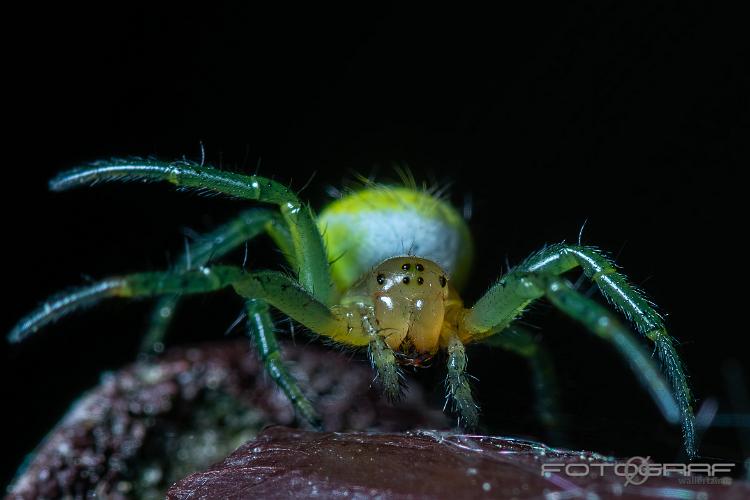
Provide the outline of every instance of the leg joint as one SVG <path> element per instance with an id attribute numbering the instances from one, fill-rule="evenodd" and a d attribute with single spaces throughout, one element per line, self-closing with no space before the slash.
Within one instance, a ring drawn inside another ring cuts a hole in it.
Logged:
<path id="1" fill-rule="evenodd" d="M 609 266 L 596 272 L 591 276 L 591 280 L 595 282 L 597 282 L 601 277 L 612 274 L 614 274 L 618 271 L 613 267 Z"/>
<path id="2" fill-rule="evenodd" d="M 666 335 L 667 335 L 665 329 L 663 328 L 656 328 L 646 332 L 645 335 L 648 339 L 654 342 L 658 341 Z"/>

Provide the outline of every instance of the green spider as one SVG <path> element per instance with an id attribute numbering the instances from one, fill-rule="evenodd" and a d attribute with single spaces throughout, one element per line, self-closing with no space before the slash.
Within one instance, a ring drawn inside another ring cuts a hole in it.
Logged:
<path id="1" fill-rule="evenodd" d="M 595 248 L 561 243 L 545 247 L 500 278 L 474 305 L 466 309 L 458 293 L 468 278 L 472 255 L 472 239 L 467 225 L 454 208 L 433 193 L 413 187 L 389 187 L 371 183 L 329 204 L 318 217 L 288 188 L 268 178 L 236 174 L 185 161 L 173 162 L 135 159 L 103 161 L 62 173 L 49 182 L 53 191 L 105 181 L 168 181 L 183 189 L 193 189 L 276 205 L 278 209 L 252 208 L 194 245 L 174 270 L 117 276 L 51 298 L 17 324 L 8 339 L 17 343 L 44 326 L 80 308 L 110 297 L 160 297 L 143 347 L 159 346 L 180 295 L 212 292 L 230 286 L 245 300 L 249 331 L 267 371 L 304 419 L 316 426 L 320 423 L 314 408 L 286 368 L 275 337 L 269 306 L 277 309 L 315 333 L 341 346 L 368 349 L 370 360 L 386 395 L 395 399 L 403 388 L 399 365 L 420 365 L 439 351 L 447 351 L 447 396 L 464 427 L 475 427 L 478 417 L 467 374 L 466 344 L 481 342 L 504 348 L 529 359 L 535 380 L 538 413 L 547 422 L 554 414 L 549 356 L 516 321 L 533 301 L 544 298 L 599 337 L 612 343 L 630 364 L 641 384 L 649 391 L 667 421 L 682 424 L 684 450 L 690 458 L 696 454 L 690 389 L 679 357 L 661 319 L 648 300 L 617 271 L 613 262 Z M 247 272 L 239 267 L 208 263 L 262 233 L 268 234 L 283 253 L 295 275 L 269 270 Z M 579 267 L 616 309 L 653 343 L 667 379 L 637 338 L 611 311 L 578 292 L 562 275 Z"/>

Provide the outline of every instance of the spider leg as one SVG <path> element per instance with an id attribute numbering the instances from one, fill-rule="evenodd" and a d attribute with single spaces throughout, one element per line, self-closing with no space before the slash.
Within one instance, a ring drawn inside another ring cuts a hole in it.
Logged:
<path id="1" fill-rule="evenodd" d="M 580 266 L 588 278 L 598 286 L 605 298 L 635 324 L 638 331 L 654 343 L 663 369 L 671 383 L 682 420 L 683 436 L 688 454 L 695 452 L 694 447 L 692 397 L 683 366 L 672 339 L 667 332 L 661 317 L 650 302 L 618 272 L 613 262 L 595 248 L 561 243 L 547 247 L 534 254 L 495 284 L 477 303 L 465 317 L 465 326 L 478 340 L 501 330 L 522 313 L 526 306 L 534 299 L 533 284 L 522 276 L 527 273 L 559 275 Z"/>
<path id="2" fill-rule="evenodd" d="M 269 311 L 269 306 L 265 301 L 257 299 L 248 299 L 245 304 L 248 317 L 248 333 L 256 347 L 259 356 L 267 372 L 271 378 L 285 394 L 302 417 L 316 428 L 321 428 L 321 421 L 311 402 L 304 395 L 297 382 L 288 370 L 282 358 L 274 331 L 274 326 Z"/>
<path id="3" fill-rule="evenodd" d="M 210 259 L 219 259 L 242 244 L 265 232 L 270 235 L 293 266 L 293 256 L 290 252 L 291 239 L 278 211 L 259 208 L 254 208 L 245 211 L 232 220 L 216 229 L 188 247 L 188 251 L 180 258 L 175 266 L 175 272 L 205 266 Z M 141 345 L 141 353 L 160 352 L 168 328 L 180 299 L 179 295 L 160 297 L 151 316 L 149 327 Z"/>
<path id="4" fill-rule="evenodd" d="M 46 325 L 81 308 L 93 305 L 103 299 L 116 297 L 127 298 L 150 297 L 165 295 L 207 293 L 231 286 L 243 298 L 264 300 L 316 333 L 327 337 L 336 342 L 357 347 L 367 346 L 371 339 L 359 328 L 353 328 L 346 314 L 337 314 L 315 298 L 291 277 L 275 271 L 246 272 L 239 267 L 218 265 L 180 272 L 147 272 L 112 278 L 50 298 L 40 307 L 24 318 L 13 328 L 8 337 L 11 342 L 19 342 Z"/>
<path id="5" fill-rule="evenodd" d="M 290 399 L 301 415 L 314 425 L 319 425 L 320 421 L 310 403 L 304 396 L 283 363 L 273 331 L 273 325 L 268 310 L 268 303 L 317 333 L 327 337 L 336 342 L 357 347 L 369 346 L 373 339 L 360 328 L 353 328 L 347 315 L 337 314 L 312 296 L 292 278 L 281 273 L 272 271 L 262 271 L 247 273 L 241 268 L 230 266 L 214 266 L 175 272 L 147 272 L 112 278 L 50 298 L 43 305 L 21 320 L 11 331 L 8 337 L 10 342 L 19 342 L 46 325 L 84 307 L 91 306 L 104 299 L 111 298 L 132 298 L 205 293 L 232 286 L 238 294 L 247 299 L 246 305 L 249 323 L 250 335 L 258 348 L 259 354 L 269 374 Z M 376 357 L 378 367 L 382 365 L 384 353 Z"/>
<path id="6" fill-rule="evenodd" d="M 468 360 L 466 354 L 464 345 L 456 334 L 449 336 L 447 344 L 447 351 L 448 355 L 446 385 L 447 390 L 446 399 L 453 401 L 454 409 L 459 414 L 459 426 L 471 429 L 477 427 L 479 407 L 474 401 L 466 372 L 466 368 Z"/>
<path id="7" fill-rule="evenodd" d="M 485 294 L 465 316 L 462 327 L 468 334 L 469 340 L 480 340 L 503 330 L 514 319 L 519 316 L 530 302 L 545 296 L 561 310 L 582 323 L 591 331 L 611 342 L 630 363 L 639 379 L 649 392 L 667 421 L 675 423 L 681 422 L 685 450 L 690 457 L 695 456 L 695 438 L 693 412 L 681 389 L 680 380 L 684 381 L 684 372 L 678 371 L 681 378 L 672 378 L 672 392 L 649 355 L 626 328 L 602 306 L 576 292 L 570 284 L 550 272 L 525 273 L 525 267 L 521 266 L 505 276 Z"/>
<path id="8" fill-rule="evenodd" d="M 605 298 L 634 324 L 638 331 L 654 343 L 662 368 L 671 384 L 680 409 L 686 450 L 694 452 L 694 418 L 691 405 L 693 397 L 682 362 L 674 345 L 674 341 L 667 331 L 661 316 L 654 307 L 636 287 L 632 286 L 624 275 L 618 272 L 615 265 L 610 259 L 595 248 L 575 245 L 557 244 L 546 248 L 531 257 L 519 267 L 524 271 L 529 272 L 550 273 L 558 275 L 576 267 L 581 267 L 587 277 L 597 285 Z"/>
<path id="9" fill-rule="evenodd" d="M 403 375 L 399 368 L 395 354 L 387 344 L 384 337 L 380 333 L 373 323 L 373 319 L 365 309 L 359 312 L 361 324 L 361 331 L 367 335 L 368 343 L 368 352 L 371 364 L 386 396 L 391 401 L 396 401 L 401 397 L 402 389 Z"/>
<path id="10" fill-rule="evenodd" d="M 642 385 L 648 390 L 667 421 L 675 423 L 681 422 L 685 449 L 688 456 L 692 458 L 696 455 L 694 421 L 692 411 L 686 411 L 675 400 L 675 396 L 648 354 L 627 328 L 613 315 L 598 303 L 576 292 L 568 281 L 555 276 L 545 276 L 536 279 L 540 286 L 544 286 L 546 298 L 562 311 L 581 323 L 592 332 L 613 344 L 629 362 Z"/>
<path id="11" fill-rule="evenodd" d="M 61 173 L 49 182 L 50 189 L 57 191 L 104 181 L 138 181 L 150 182 L 167 181 L 183 189 L 195 189 L 205 193 L 222 194 L 234 197 L 278 205 L 291 235 L 298 278 L 303 288 L 325 305 L 333 305 L 333 289 L 327 257 L 321 236 L 308 206 L 302 204 L 289 188 L 270 179 L 254 175 L 249 176 L 220 170 L 188 161 L 168 162 L 151 159 L 114 159 L 98 162 Z"/>
<path id="12" fill-rule="evenodd" d="M 494 347 L 498 347 L 514 353 L 527 359 L 530 365 L 535 396 L 536 412 L 541 422 L 548 428 L 552 429 L 558 426 L 561 413 L 559 407 L 559 395 L 552 358 L 547 350 L 536 340 L 531 332 L 519 325 L 513 324 L 496 335 L 487 338 L 484 343 Z"/>
<path id="13" fill-rule="evenodd" d="M 150 297 L 164 295 L 203 293 L 214 291 L 229 286 L 236 277 L 234 273 L 219 269 L 203 268 L 181 272 L 147 272 L 109 278 L 87 286 L 63 292 L 48 299 L 39 307 L 21 320 L 11 331 L 8 337 L 10 342 L 20 342 L 43 327 L 77 310 L 94 305 L 103 299 L 119 297 L 124 298 Z"/>
<path id="14" fill-rule="evenodd" d="M 615 264 L 595 248 L 561 244 L 551 246 L 534 255 L 521 265 L 519 271 L 526 272 L 549 273 L 559 275 L 580 265 L 587 277 L 597 284 L 603 295 L 615 308 L 623 313 L 636 327 L 639 332 L 655 343 L 656 349 L 661 362 L 672 384 L 677 398 L 682 410 L 692 414 L 690 404 L 692 400 L 691 391 L 680 359 L 674 346 L 674 342 L 667 332 L 660 315 L 653 306 L 638 289 L 629 284 L 625 276 L 617 271 Z"/>

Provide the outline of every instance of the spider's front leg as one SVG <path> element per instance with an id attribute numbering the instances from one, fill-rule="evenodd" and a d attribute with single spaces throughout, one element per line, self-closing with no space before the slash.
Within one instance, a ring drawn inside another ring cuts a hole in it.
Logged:
<path id="1" fill-rule="evenodd" d="M 461 327 L 463 340 L 482 340 L 496 334 L 501 335 L 511 322 L 518 318 L 532 301 L 545 296 L 557 307 L 583 324 L 591 331 L 613 343 L 625 358 L 629 360 L 641 382 L 649 391 L 666 419 L 671 422 L 681 422 L 685 452 L 691 457 L 696 455 L 693 417 L 690 392 L 681 362 L 659 316 L 642 295 L 632 288 L 609 260 L 592 248 L 564 245 L 553 245 L 536 254 L 498 281 L 466 314 Z M 599 304 L 579 294 L 559 275 L 578 266 L 582 267 L 586 275 L 598 285 L 605 297 L 634 322 L 639 330 L 655 343 L 672 386 L 671 391 L 649 356 L 628 330 L 615 317 Z"/>
<path id="2" fill-rule="evenodd" d="M 325 305 L 332 305 L 334 293 L 329 270 L 328 260 L 320 233 L 316 225 L 309 207 L 301 203 L 295 194 L 287 187 L 267 178 L 255 175 L 245 175 L 225 171 L 187 161 L 168 162 L 152 159 L 115 159 L 97 162 L 61 173 L 49 182 L 50 189 L 58 191 L 105 181 L 127 181 L 138 180 L 148 182 L 167 181 L 182 189 L 194 189 L 203 192 L 221 194 L 232 197 L 277 205 L 289 231 L 298 280 L 304 289 Z"/>
<path id="3" fill-rule="evenodd" d="M 188 161 L 168 162 L 151 159 L 137 159 L 127 160 L 116 159 L 98 162 L 62 173 L 50 181 L 50 189 L 61 190 L 102 181 L 131 180 L 156 181 L 168 181 L 184 189 L 189 188 L 278 205 L 281 212 L 258 209 L 249 210 L 190 247 L 177 266 L 177 272 L 204 265 L 212 258 L 217 258 L 264 231 L 271 237 L 284 254 L 303 288 L 316 299 L 327 306 L 331 305 L 334 296 L 325 248 L 309 207 L 303 205 L 289 188 L 269 179 L 256 175 L 250 176 L 222 171 Z M 142 352 L 153 352 L 155 346 L 160 345 L 179 300 L 179 295 L 168 295 L 160 299 L 152 317 L 151 326 L 142 343 Z M 305 399 L 286 369 L 278 368 L 283 365 L 281 360 L 267 363 L 276 357 L 263 358 L 272 377 L 296 405 L 302 415 L 312 422 L 315 418 L 310 405 Z M 249 322 L 251 334 L 259 323 L 251 317 Z M 265 335 L 273 336 L 273 326 L 264 329 Z M 250 334 L 255 341 L 263 340 L 258 335 Z M 264 356 L 264 345 L 259 345 L 259 352 Z"/>

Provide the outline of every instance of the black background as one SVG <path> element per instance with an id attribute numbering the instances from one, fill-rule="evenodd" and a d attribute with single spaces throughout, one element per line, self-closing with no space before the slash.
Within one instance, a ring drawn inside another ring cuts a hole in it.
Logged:
<path id="1" fill-rule="evenodd" d="M 46 296 L 64 287 L 119 273 L 164 268 L 182 248 L 185 228 L 203 231 L 230 217 L 242 203 L 173 192 L 168 186 L 113 185 L 68 193 L 48 193 L 45 181 L 57 171 L 94 159 L 134 155 L 200 159 L 203 144 L 207 162 L 237 171 L 261 173 L 300 187 L 317 174 L 301 196 L 320 208 L 327 202 L 326 186 L 339 186 L 355 172 L 393 178 L 392 163 L 407 163 L 419 180 L 451 182 L 452 200 L 460 206 L 471 197 L 477 258 L 466 301 L 474 301 L 505 268 L 546 243 L 575 240 L 585 219 L 583 242 L 611 250 L 630 277 L 660 305 L 689 368 L 699 405 L 714 399 L 722 413 L 737 412 L 728 395 L 741 379 L 724 376 L 731 365 L 747 371 L 746 210 L 747 185 L 739 171 L 749 163 L 747 32 L 739 14 L 716 6 L 683 6 L 681 2 L 623 6 L 615 2 L 503 5 L 497 12 L 392 6 L 307 8 L 289 5 L 277 9 L 216 5 L 193 9 L 128 4 L 121 7 L 47 7 L 8 17 L 14 31 L 7 32 L 4 101 L 7 143 L 3 156 L 4 290 L 2 327 L 5 331 Z M 95 384 L 102 371 L 115 369 L 134 359 L 149 305 L 112 302 L 59 323 L 21 346 L 3 347 L 3 413 L 14 421 L 3 437 L 4 481 L 80 393 Z M 623 361 L 607 346 L 549 307 L 539 305 L 526 319 L 539 327 L 557 362 L 571 446 L 608 453 L 676 458 L 680 432 L 666 425 Z M 509 354 L 472 349 L 470 371 L 478 377 L 477 394 L 491 432 L 546 438 L 534 418 L 526 364 Z M 172 342 L 218 339 L 239 312 L 239 301 L 224 293 L 190 300 Z M 739 462 L 745 455 L 738 430 L 714 428 L 707 432 L 700 451 L 708 457 Z M 432 385 L 435 406 L 441 404 L 440 366 L 421 376 Z M 268 244 L 260 241 L 250 264 L 270 266 Z"/>

